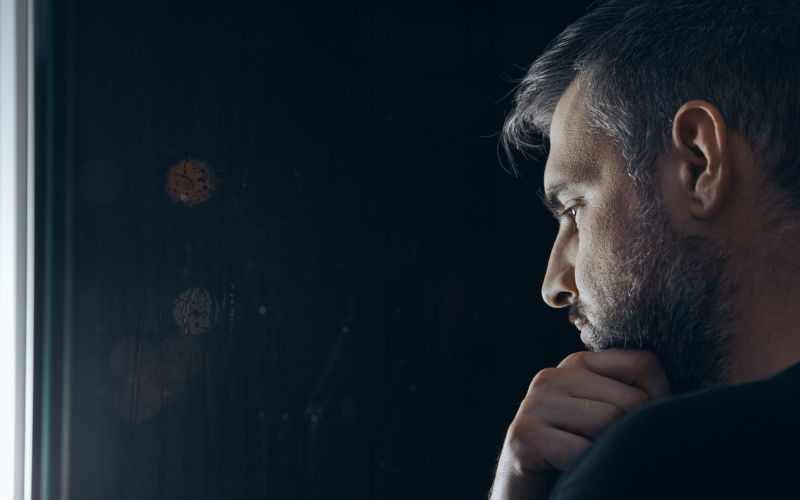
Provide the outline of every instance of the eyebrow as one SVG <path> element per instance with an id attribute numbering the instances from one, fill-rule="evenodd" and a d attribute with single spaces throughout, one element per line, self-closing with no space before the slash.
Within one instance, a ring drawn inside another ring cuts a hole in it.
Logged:
<path id="1" fill-rule="evenodd" d="M 537 191 L 537 195 L 546 208 L 555 218 L 559 218 L 564 207 L 562 203 L 558 200 L 561 193 L 574 184 L 573 182 L 562 182 L 545 191 L 540 187 Z"/>

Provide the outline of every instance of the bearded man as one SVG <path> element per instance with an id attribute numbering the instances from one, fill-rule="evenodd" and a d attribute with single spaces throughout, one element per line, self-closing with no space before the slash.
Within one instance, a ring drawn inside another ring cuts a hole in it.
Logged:
<path id="1" fill-rule="evenodd" d="M 544 369 L 535 376 L 506 435 L 491 492 L 491 499 L 763 498 L 800 496 L 794 472 L 800 461 L 800 224 L 800 5 L 797 1 L 613 0 L 598 5 L 558 36 L 535 62 L 520 85 L 503 132 L 506 149 L 526 152 L 550 145 L 544 173 L 544 202 L 560 223 L 542 288 L 543 299 L 554 308 L 566 308 L 588 351 L 569 355 L 557 367 Z"/>

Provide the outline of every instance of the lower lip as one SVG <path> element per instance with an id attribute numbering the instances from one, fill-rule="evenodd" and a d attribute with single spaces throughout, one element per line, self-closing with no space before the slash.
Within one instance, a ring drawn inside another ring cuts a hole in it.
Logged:
<path id="1" fill-rule="evenodd" d="M 583 343 L 588 345 L 589 343 L 590 336 L 589 335 L 589 328 L 585 325 L 581 325 L 580 328 L 580 338 Z"/>

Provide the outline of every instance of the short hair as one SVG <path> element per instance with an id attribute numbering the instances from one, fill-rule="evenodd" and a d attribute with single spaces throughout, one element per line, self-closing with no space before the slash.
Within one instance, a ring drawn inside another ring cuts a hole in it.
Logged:
<path id="1" fill-rule="evenodd" d="M 595 6 L 555 38 L 531 67 L 518 86 L 511 111 L 504 124 L 501 142 L 510 158 L 513 172 L 518 174 L 513 157 L 515 150 L 525 154 L 540 147 L 547 138 L 556 103 L 576 76 L 583 87 L 591 127 L 609 136 L 621 151 L 629 176 L 638 184 L 653 185 L 655 160 L 669 148 L 673 116 L 683 103 L 696 99 L 706 100 L 718 108 L 730 130 L 741 134 L 762 162 L 770 181 L 785 190 L 786 199 L 794 208 L 800 207 L 800 84 L 800 2 L 793 0 L 611 0 Z"/>

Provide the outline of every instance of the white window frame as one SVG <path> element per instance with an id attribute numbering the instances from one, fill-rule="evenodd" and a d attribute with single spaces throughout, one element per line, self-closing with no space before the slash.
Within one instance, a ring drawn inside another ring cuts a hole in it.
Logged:
<path id="1" fill-rule="evenodd" d="M 30 500 L 32 479 L 33 346 L 33 256 L 34 244 L 33 217 L 34 213 L 33 178 L 33 0 L 0 0 L 0 498 Z"/>

